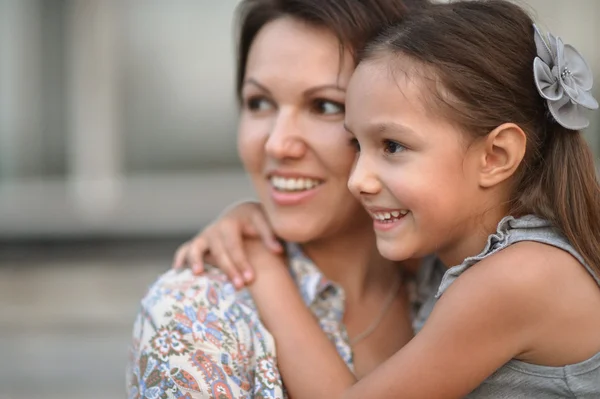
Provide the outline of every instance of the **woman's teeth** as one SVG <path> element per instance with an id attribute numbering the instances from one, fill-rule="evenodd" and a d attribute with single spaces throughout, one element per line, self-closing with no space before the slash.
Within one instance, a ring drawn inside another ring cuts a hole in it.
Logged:
<path id="1" fill-rule="evenodd" d="M 399 211 L 381 212 L 374 212 L 373 211 L 372 216 L 375 220 L 382 221 L 390 221 L 393 219 L 398 219 L 404 216 L 408 213 L 408 210 L 397 210 Z"/>
<path id="2" fill-rule="evenodd" d="M 311 189 L 321 184 L 323 182 L 309 178 L 286 178 L 278 176 L 272 176 L 270 179 L 271 184 L 276 190 L 281 191 L 302 191 Z"/>

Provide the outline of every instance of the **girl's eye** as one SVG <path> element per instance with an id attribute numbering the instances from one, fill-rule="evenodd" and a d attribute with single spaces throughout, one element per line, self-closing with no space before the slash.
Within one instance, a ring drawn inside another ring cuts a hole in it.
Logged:
<path id="1" fill-rule="evenodd" d="M 318 114 L 327 115 L 332 115 L 343 114 L 345 111 L 345 106 L 340 103 L 328 100 L 320 99 L 316 99 L 313 104 L 313 111 Z"/>
<path id="2" fill-rule="evenodd" d="M 349 144 L 354 148 L 356 152 L 360 152 L 360 144 L 356 138 L 353 138 L 349 139 Z"/>
<path id="3" fill-rule="evenodd" d="M 266 111 L 274 108 L 273 102 L 264 97 L 250 97 L 246 102 L 246 106 L 250 111 L 255 112 Z"/>
<path id="4" fill-rule="evenodd" d="M 383 140 L 384 152 L 385 152 L 389 154 L 396 154 L 401 152 L 405 150 L 406 148 L 402 145 L 394 141 L 385 139 L 387 140 Z"/>

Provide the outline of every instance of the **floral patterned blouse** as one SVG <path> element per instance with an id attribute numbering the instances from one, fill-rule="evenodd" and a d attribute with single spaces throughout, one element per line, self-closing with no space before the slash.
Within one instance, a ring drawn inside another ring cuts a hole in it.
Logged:
<path id="1" fill-rule="evenodd" d="M 233 398 L 288 398 L 276 365 L 274 339 L 261 322 L 252 299 L 246 290 L 236 291 L 225 275 L 216 269 L 211 269 L 202 276 L 193 276 L 190 269 L 179 271 L 171 270 L 159 278 L 142 301 L 140 310 L 135 321 L 127 375 L 128 398 L 132 399 L 143 398 L 179 399 L 204 398 L 226 399 Z M 342 321 L 345 297 L 342 288 L 327 280 L 311 260 L 305 257 L 297 245 L 287 244 L 290 269 L 306 304 L 318 319 L 322 328 L 352 371 L 353 367 L 352 350 Z M 435 293 L 441 275 L 428 273 L 420 273 L 415 281 L 412 291 L 413 313 L 416 329 L 420 329 L 421 309 L 429 313 L 424 305 Z M 434 267 L 436 262 L 428 262 Z M 424 289 L 418 285 L 431 287 Z"/>

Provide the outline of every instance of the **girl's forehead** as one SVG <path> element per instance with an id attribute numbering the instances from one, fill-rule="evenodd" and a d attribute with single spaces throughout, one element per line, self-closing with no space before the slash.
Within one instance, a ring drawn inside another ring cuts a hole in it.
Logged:
<path id="1" fill-rule="evenodd" d="M 425 82 L 417 75 L 410 70 L 396 67 L 394 60 L 388 59 L 377 59 L 361 62 L 350 79 L 348 90 L 349 102 L 355 101 L 359 107 L 362 99 L 377 103 L 379 107 L 384 103 L 390 103 L 392 108 L 401 106 L 408 102 L 413 107 L 422 110 L 424 106 L 423 97 L 423 93 L 427 90 Z"/>
<path id="2" fill-rule="evenodd" d="M 381 106 L 381 102 L 391 103 L 399 112 L 408 107 L 413 112 L 423 113 L 433 119 L 444 119 L 444 115 L 448 117 L 446 113 L 441 112 L 445 104 L 455 102 L 455 98 L 443 82 L 437 70 L 433 66 L 414 60 L 407 56 L 401 55 L 387 56 L 383 55 L 362 61 L 357 67 L 351 78 L 348 89 L 348 102 L 351 103 L 354 98 L 358 101 L 361 97 L 370 96 Z M 350 103 L 348 108 L 353 108 Z"/>

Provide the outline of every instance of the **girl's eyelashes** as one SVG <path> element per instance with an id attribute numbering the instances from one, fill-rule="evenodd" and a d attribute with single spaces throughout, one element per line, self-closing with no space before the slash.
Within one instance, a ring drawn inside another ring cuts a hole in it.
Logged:
<path id="1" fill-rule="evenodd" d="M 394 155 L 402 152 L 406 150 L 407 148 L 401 144 L 395 141 L 387 139 L 384 139 L 382 142 L 383 150 L 385 154 Z M 351 146 L 354 147 L 357 152 L 360 152 L 361 149 L 359 141 L 354 137 L 351 137 L 348 141 Z"/>
<path id="2" fill-rule="evenodd" d="M 395 141 L 387 139 L 384 139 L 382 142 L 384 152 L 387 154 L 397 154 L 406 150 L 406 147 L 399 143 Z"/>

